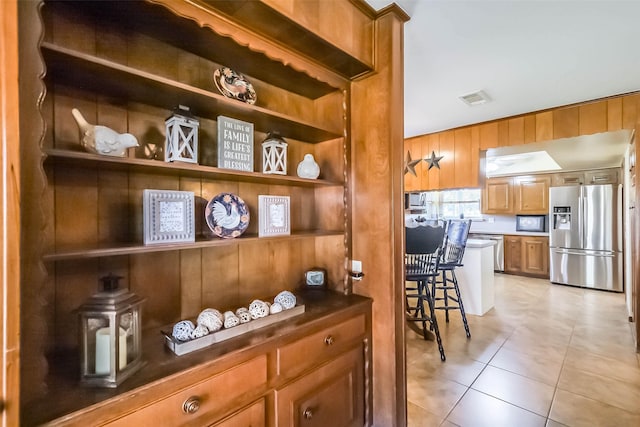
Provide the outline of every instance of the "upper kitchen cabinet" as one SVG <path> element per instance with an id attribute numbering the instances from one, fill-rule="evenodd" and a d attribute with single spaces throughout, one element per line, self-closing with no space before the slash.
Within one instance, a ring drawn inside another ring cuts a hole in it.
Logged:
<path id="1" fill-rule="evenodd" d="M 485 181 L 485 185 L 483 195 L 483 207 L 482 212 L 488 214 L 548 214 L 548 192 L 551 181 L 550 175 L 533 175 L 531 176 L 521 176 L 511 177 L 489 178 Z"/>
<path id="2" fill-rule="evenodd" d="M 515 203 L 514 198 L 513 177 L 504 177 L 502 178 L 493 178 L 485 180 L 485 185 L 483 195 L 482 212 L 488 214 L 513 214 Z"/>
<path id="3" fill-rule="evenodd" d="M 549 175 L 534 175 L 532 176 L 521 176 L 515 177 L 513 181 L 515 201 L 515 213 L 520 214 L 548 214 L 548 194 L 551 180 Z"/>

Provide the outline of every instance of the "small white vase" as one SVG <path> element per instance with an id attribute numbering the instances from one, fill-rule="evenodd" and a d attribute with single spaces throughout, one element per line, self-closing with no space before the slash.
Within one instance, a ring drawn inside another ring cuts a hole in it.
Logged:
<path id="1" fill-rule="evenodd" d="M 297 169 L 297 175 L 302 178 L 313 179 L 319 178 L 320 170 L 319 165 L 316 163 L 312 154 L 305 154 L 304 159 L 298 164 Z"/>

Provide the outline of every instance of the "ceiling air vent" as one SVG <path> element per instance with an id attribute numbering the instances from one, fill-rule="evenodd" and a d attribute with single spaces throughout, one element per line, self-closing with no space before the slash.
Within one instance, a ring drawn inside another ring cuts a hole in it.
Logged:
<path id="1" fill-rule="evenodd" d="M 469 106 L 474 106 L 483 104 L 488 102 L 492 99 L 483 91 L 478 91 L 458 97 Z"/>

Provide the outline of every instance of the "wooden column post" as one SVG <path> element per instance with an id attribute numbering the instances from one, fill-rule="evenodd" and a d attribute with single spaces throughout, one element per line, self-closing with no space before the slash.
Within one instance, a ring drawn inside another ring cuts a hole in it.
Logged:
<path id="1" fill-rule="evenodd" d="M 353 83 L 351 104 L 352 112 L 351 158 L 352 220 L 352 259 L 362 260 L 365 276 L 362 281 L 354 283 L 354 292 L 373 298 L 373 382 L 373 426 L 406 425 L 406 406 L 403 289 L 404 260 L 403 179 L 403 24 L 409 17 L 395 5 L 380 11 L 375 23 L 375 73 Z"/>

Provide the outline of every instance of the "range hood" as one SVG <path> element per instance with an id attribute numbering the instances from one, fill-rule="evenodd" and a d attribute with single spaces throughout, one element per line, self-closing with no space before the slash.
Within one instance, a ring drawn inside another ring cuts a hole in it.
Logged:
<path id="1" fill-rule="evenodd" d="M 487 177 L 492 177 L 549 172 L 582 170 L 618 167 L 622 165 L 625 153 L 633 135 L 633 130 L 622 130 L 520 145 L 488 149 L 485 158 L 485 169 Z"/>

